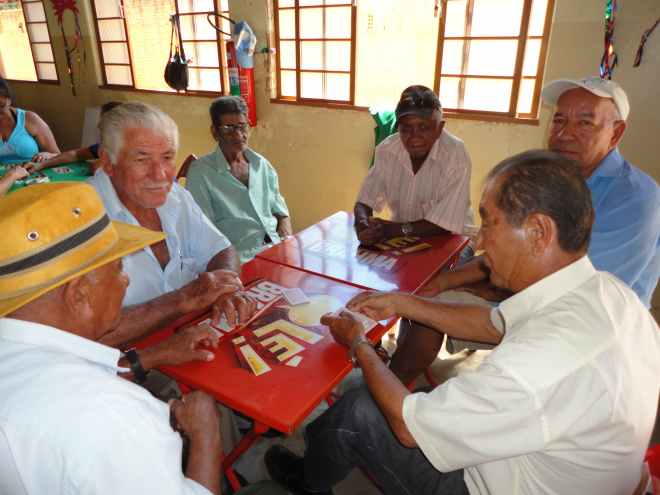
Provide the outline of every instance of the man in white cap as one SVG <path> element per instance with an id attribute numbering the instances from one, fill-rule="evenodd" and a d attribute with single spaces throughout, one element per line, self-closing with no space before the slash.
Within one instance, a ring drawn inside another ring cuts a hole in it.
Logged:
<path id="1" fill-rule="evenodd" d="M 551 82 L 542 89 L 541 96 L 545 102 L 556 106 L 548 136 L 548 149 L 570 157 L 577 161 L 589 188 L 595 212 L 595 218 L 588 255 L 597 269 L 610 272 L 632 288 L 648 308 L 660 274 L 660 187 L 651 177 L 633 166 L 619 153 L 617 146 L 626 129 L 626 120 L 630 108 L 626 94 L 621 87 L 612 81 L 593 76 L 578 81 L 562 79 Z M 487 283 L 489 272 L 480 256 L 460 267 L 444 272 L 433 281 L 422 295 L 429 297 L 435 295 L 441 299 L 489 304 L 493 301 L 508 297 L 509 292 Z M 445 337 L 427 327 L 415 324 L 406 334 L 392 368 L 405 383 L 410 383 L 434 361 Z M 457 352 L 467 347 L 473 349 L 493 347 L 483 344 L 448 339 L 447 347 L 450 352 Z"/>
<path id="2" fill-rule="evenodd" d="M 363 244 L 372 245 L 386 238 L 405 236 L 427 236 L 450 233 L 464 234 L 473 238 L 477 233 L 470 198 L 471 161 L 463 142 L 445 130 L 441 104 L 436 94 L 425 86 L 415 85 L 404 89 L 395 111 L 397 133 L 387 138 L 376 148 L 374 165 L 363 180 L 354 208 L 356 233 Z M 387 205 L 393 222 L 386 223 L 373 215 L 374 211 L 381 211 Z M 471 241 L 461 255 L 461 262 L 469 259 L 473 253 Z"/>

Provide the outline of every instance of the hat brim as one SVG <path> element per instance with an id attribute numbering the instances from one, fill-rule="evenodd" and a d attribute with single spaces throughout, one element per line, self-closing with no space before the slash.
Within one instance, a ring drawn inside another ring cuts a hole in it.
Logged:
<path id="1" fill-rule="evenodd" d="M 412 107 L 401 114 L 397 117 L 395 123 L 395 127 L 398 127 L 400 120 L 406 116 L 411 115 L 417 116 L 423 118 L 430 118 L 433 114 L 436 108 L 424 108 Z"/>
<path id="2" fill-rule="evenodd" d="M 3 317 L 47 292 L 66 283 L 71 280 L 124 256 L 150 245 L 165 239 L 168 234 L 153 231 L 121 222 L 114 221 L 112 222 L 118 233 L 118 239 L 115 245 L 103 255 L 64 278 L 53 283 L 30 292 L 6 299 L 0 300 L 0 317 Z"/>
<path id="3" fill-rule="evenodd" d="M 541 97 L 544 102 L 551 105 L 557 105 L 560 97 L 567 91 L 574 89 L 581 88 L 586 90 L 600 97 L 613 99 L 613 94 L 603 91 L 599 91 L 598 89 L 578 81 L 566 79 L 558 79 L 546 85 L 541 92 Z"/>

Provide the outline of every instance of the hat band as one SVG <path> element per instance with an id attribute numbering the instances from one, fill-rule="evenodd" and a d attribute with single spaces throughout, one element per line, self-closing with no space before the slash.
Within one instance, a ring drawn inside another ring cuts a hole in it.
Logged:
<path id="1" fill-rule="evenodd" d="M 104 231 L 110 223 L 109 217 L 105 213 L 99 220 L 88 227 L 41 252 L 9 264 L 0 267 L 0 278 L 13 275 L 26 270 L 30 270 L 43 264 L 47 263 L 68 253 L 75 250 L 82 245 L 86 243 Z"/>

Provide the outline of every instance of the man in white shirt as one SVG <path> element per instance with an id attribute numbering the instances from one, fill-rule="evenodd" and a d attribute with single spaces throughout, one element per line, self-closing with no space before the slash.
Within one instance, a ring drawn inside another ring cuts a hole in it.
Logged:
<path id="1" fill-rule="evenodd" d="M 352 390 L 306 428 L 307 451 L 303 459 L 277 445 L 264 457 L 271 477 L 300 494 L 326 491 L 358 465 L 365 467 L 387 493 L 462 494 L 479 495 L 597 493 L 602 495 L 632 493 L 640 482 L 642 462 L 653 427 L 660 381 L 660 330 L 635 293 L 610 273 L 596 271 L 587 256 L 594 214 L 586 183 L 577 164 L 567 157 L 537 149 L 507 159 L 490 171 L 479 207 L 483 223 L 477 239 L 494 283 L 514 292 L 497 308 L 432 300 L 406 294 L 365 292 L 349 302 L 348 308 L 379 320 L 397 315 L 412 318 L 454 337 L 500 344 L 474 372 L 462 374 L 429 391 L 412 394 L 382 362 L 364 336 L 363 324 L 348 312 L 322 318 L 337 342 L 346 347 L 364 372 L 367 388 Z"/>
<path id="2" fill-rule="evenodd" d="M 112 334 L 118 323 L 122 299 L 129 280 L 122 268 L 122 257 L 164 239 L 165 235 L 144 228 L 110 221 L 94 189 L 86 184 L 61 182 L 35 186 L 15 192 L 0 203 L 0 227 L 4 233 L 0 256 L 0 395 L 0 493 L 16 495 L 56 493 L 219 494 L 220 486 L 222 439 L 220 431 L 220 414 L 211 396 L 199 391 L 186 394 L 182 400 L 171 400 L 169 405 L 155 399 L 145 390 L 116 374 L 131 375 L 127 359 L 117 350 L 99 343 L 103 336 Z M 170 426 L 170 412 L 191 443 L 185 474 L 181 469 L 182 445 L 181 435 Z M 191 351 L 204 342 L 215 348 L 218 340 L 208 326 L 191 345 Z M 237 290 L 237 282 L 224 290 Z"/>
<path id="3" fill-rule="evenodd" d="M 356 231 L 362 244 L 372 245 L 383 239 L 402 236 L 427 236 L 450 233 L 464 234 L 473 237 L 476 233 L 470 195 L 471 162 L 463 142 L 445 130 L 440 102 L 434 92 L 424 86 L 416 85 L 404 90 L 395 111 L 397 132 L 385 140 L 376 148 L 374 164 L 363 181 L 354 209 Z M 381 211 L 387 204 L 392 222 L 386 223 L 373 215 L 374 210 Z M 462 260 L 468 259 L 473 253 L 471 243 L 461 256 Z"/>
<path id="4" fill-rule="evenodd" d="M 123 348 L 191 311 L 212 307 L 213 324 L 217 324 L 223 312 L 231 326 L 246 320 L 255 308 L 255 302 L 242 289 L 231 293 L 224 292 L 224 284 L 235 281 L 240 272 L 240 262 L 235 249 L 205 216 L 187 191 L 174 182 L 178 144 L 178 129 L 173 120 L 154 106 L 138 102 L 127 102 L 106 113 L 100 122 L 101 146 L 99 152 L 103 165 L 89 181 L 101 198 L 110 218 L 167 234 L 167 239 L 132 254 L 124 259 L 125 270 L 133 282 L 126 292 L 118 329 L 102 338 L 102 342 L 113 347 Z"/>

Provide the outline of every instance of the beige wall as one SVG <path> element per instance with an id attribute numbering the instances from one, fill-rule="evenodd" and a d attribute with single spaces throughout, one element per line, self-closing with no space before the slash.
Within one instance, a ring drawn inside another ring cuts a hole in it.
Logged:
<path id="1" fill-rule="evenodd" d="M 373 121 L 367 111 L 336 110 L 271 103 L 267 58 L 255 55 L 255 75 L 259 124 L 252 134 L 249 146 L 268 158 L 278 171 L 282 190 L 290 208 L 294 229 L 298 231 L 340 209 L 350 210 L 373 153 Z M 94 31 L 89 21 L 89 0 L 78 2 L 87 43 L 87 79 L 77 98 L 72 97 L 66 72 L 63 43 L 51 9 L 47 10 L 62 85 L 55 86 L 13 83 L 19 106 L 37 111 L 50 125 L 61 148 L 67 149 L 79 147 L 85 108 L 113 99 L 136 99 L 158 105 L 178 122 L 181 133 L 180 161 L 190 153 L 203 154 L 212 150 L 214 143 L 210 137 L 207 109 L 211 99 L 171 95 L 111 91 L 98 89 L 98 58 L 93 44 Z M 628 93 L 631 104 L 628 130 L 620 145 L 620 150 L 631 162 L 659 181 L 660 170 L 656 162 L 660 153 L 660 32 L 654 32 L 645 47 L 643 64 L 635 70 L 632 65 L 641 34 L 660 16 L 660 3 L 654 0 L 619 3 L 615 27 L 615 46 L 621 65 L 614 70 L 614 78 Z M 597 73 L 602 53 L 606 2 L 599 0 L 557 0 L 547 60 L 546 81 L 562 77 L 576 78 Z M 501 159 L 529 148 L 543 147 L 552 108 L 543 105 L 538 126 L 457 120 L 448 122 L 446 128 L 465 142 L 473 160 L 472 199 L 477 206 L 482 180 L 488 170 Z M 247 21 L 258 36 L 257 49 L 268 43 L 267 0 L 230 0 L 231 18 Z M 73 21 L 65 18 L 65 32 L 73 37 Z"/>

